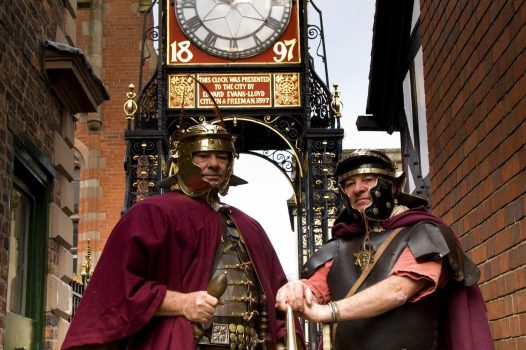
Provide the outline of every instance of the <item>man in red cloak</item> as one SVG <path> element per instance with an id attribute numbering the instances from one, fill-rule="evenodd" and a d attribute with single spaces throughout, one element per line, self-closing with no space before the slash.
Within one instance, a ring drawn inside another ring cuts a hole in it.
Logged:
<path id="1" fill-rule="evenodd" d="M 423 200 L 403 192 L 403 175 L 396 174 L 396 167 L 383 152 L 372 150 L 356 150 L 337 165 L 336 174 L 343 200 L 346 208 L 336 220 L 332 230 L 333 238 L 325 244 L 307 261 L 302 272 L 304 279 L 290 282 L 277 292 L 277 307 L 284 310 L 287 304 L 309 321 L 332 324 L 332 329 L 324 333 L 324 342 L 331 340 L 335 349 L 369 350 L 373 349 L 394 350 L 404 349 L 433 350 L 494 350 L 487 318 L 485 305 L 478 287 L 479 270 L 462 250 L 455 235 L 443 221 L 426 211 Z"/>
<path id="2" fill-rule="evenodd" d="M 119 221 L 110 236 L 69 328 L 62 349 L 172 349 L 273 349 L 281 347 L 285 334 L 284 314 L 274 309 L 276 292 L 287 280 L 270 240 L 258 222 L 236 208 L 220 203 L 218 194 L 226 194 L 229 185 L 237 179 L 232 173 L 233 163 L 236 153 L 231 135 L 221 126 L 204 123 L 189 128 L 182 136 L 174 155 L 173 174 L 160 185 L 170 188 L 169 192 L 137 202 Z M 216 275 L 225 275 L 229 283 L 219 287 L 221 296 L 209 291 L 209 282 Z"/>

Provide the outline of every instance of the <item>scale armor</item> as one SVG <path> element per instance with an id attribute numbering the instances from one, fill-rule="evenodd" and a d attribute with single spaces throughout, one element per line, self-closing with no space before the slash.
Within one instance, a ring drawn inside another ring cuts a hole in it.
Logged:
<path id="1" fill-rule="evenodd" d="M 262 310 L 266 307 L 261 287 L 258 278 L 243 240 L 231 218 L 225 218 L 225 229 L 216 256 L 217 264 L 213 275 L 226 274 L 228 281 L 227 287 L 220 300 L 225 304 L 218 306 L 210 322 L 204 326 L 205 335 L 199 342 L 198 349 L 206 350 L 215 349 L 231 349 L 246 350 L 259 349 L 258 345 L 263 342 L 261 332 L 261 318 Z"/>

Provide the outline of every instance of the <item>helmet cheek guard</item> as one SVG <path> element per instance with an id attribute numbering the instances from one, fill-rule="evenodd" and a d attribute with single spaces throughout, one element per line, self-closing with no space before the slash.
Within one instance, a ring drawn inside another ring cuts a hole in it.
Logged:
<path id="1" fill-rule="evenodd" d="M 369 191 L 371 199 L 371 204 L 364 209 L 364 215 L 369 220 L 378 221 L 382 221 L 390 217 L 395 202 L 393 190 L 393 184 L 391 180 L 378 176 L 376 185 L 372 187 Z M 354 209 L 351 205 L 348 197 L 340 185 L 339 190 L 342 202 L 350 215 L 356 218 L 361 216 L 358 210 Z"/>
<path id="2" fill-rule="evenodd" d="M 371 204 L 364 209 L 364 214 L 367 219 L 375 221 L 382 221 L 390 217 L 392 211 L 395 203 L 393 192 L 394 192 L 392 180 L 379 176 L 377 179 L 377 184 L 370 189 L 369 191 L 371 199 Z"/>

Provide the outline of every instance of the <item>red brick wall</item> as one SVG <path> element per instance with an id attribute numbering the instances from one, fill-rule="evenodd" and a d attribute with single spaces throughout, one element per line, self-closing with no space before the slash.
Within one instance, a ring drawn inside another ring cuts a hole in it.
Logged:
<path id="1" fill-rule="evenodd" d="M 113 227 L 120 217 L 124 202 L 125 182 L 124 162 L 125 154 L 124 132 L 127 126 L 123 109 L 129 84 L 138 85 L 143 24 L 143 15 L 138 13 L 139 0 L 105 0 L 92 3 L 102 3 L 102 38 L 96 38 L 98 32 L 89 32 L 90 22 L 94 20 L 89 8 L 80 8 L 78 12 L 77 25 L 77 44 L 89 57 L 93 57 L 92 65 L 97 58 L 97 53 L 89 44 L 90 40 L 102 43 L 101 61 L 97 68 L 101 70 L 101 76 L 108 90 L 111 99 L 103 104 L 101 112 L 102 125 L 100 131 L 94 132 L 87 129 L 86 121 L 91 116 L 82 116 L 77 125 L 76 138 L 85 161 L 81 171 L 81 184 L 98 182 L 98 184 L 87 189 L 81 185 L 79 233 L 79 263 L 82 263 L 82 258 L 88 240 L 81 240 L 90 237 L 96 261 Z M 151 73 L 154 59 L 150 59 L 144 68 Z M 148 72 L 144 75 L 149 78 Z"/>
<path id="2" fill-rule="evenodd" d="M 524 0 L 510 1 L 441 1 L 421 0 L 422 41 L 424 57 L 430 159 L 431 187 L 435 213 L 443 217 L 461 237 L 461 243 L 482 270 L 481 287 L 487 305 L 491 328 L 497 349 L 526 349 L 526 169 L 526 62 L 524 58 L 526 43 L 526 7 Z"/>
<path id="3" fill-rule="evenodd" d="M 48 162 L 52 162 L 54 149 L 53 132 L 61 133 L 61 118 L 64 111 L 46 80 L 43 69 L 43 58 L 42 41 L 46 39 L 55 40 L 57 27 L 61 27 L 64 8 L 62 3 L 43 1 L 20 0 L 3 2 L 0 6 L 0 242 L 0 261 L 2 273 L 0 275 L 0 349 L 5 342 L 7 277 L 9 256 L 10 225 L 10 201 L 12 189 L 13 153 L 14 138 L 10 126 L 16 128 L 20 134 L 31 140 Z M 45 346 L 52 344 L 57 335 L 48 332 L 56 321 L 57 317 L 48 313 L 45 322 Z M 53 271 L 57 265 L 54 252 L 55 242 L 50 240 L 48 248 L 48 268 Z M 60 193 L 55 185 L 50 194 L 50 200 L 59 203 Z"/>

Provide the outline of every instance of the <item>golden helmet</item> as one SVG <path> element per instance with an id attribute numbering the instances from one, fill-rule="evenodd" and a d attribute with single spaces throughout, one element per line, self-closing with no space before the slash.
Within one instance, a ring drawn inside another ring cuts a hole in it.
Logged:
<path id="1" fill-rule="evenodd" d="M 237 155 L 234 143 L 234 138 L 225 128 L 219 125 L 203 122 L 203 123 L 191 126 L 183 132 L 177 145 L 173 156 L 174 158 L 175 169 L 170 171 L 177 177 L 178 187 L 186 194 L 193 197 L 200 197 L 208 194 L 215 188 L 219 194 L 224 195 L 227 193 L 233 170 L 234 159 Z M 230 161 L 224 177 L 218 184 L 212 184 L 204 180 L 201 175 L 201 168 L 194 163 L 192 159 L 194 153 L 203 151 L 219 151 L 229 153 Z"/>

